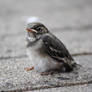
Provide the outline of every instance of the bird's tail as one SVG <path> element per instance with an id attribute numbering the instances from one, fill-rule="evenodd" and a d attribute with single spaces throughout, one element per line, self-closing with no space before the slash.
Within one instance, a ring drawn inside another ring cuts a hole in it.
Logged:
<path id="1" fill-rule="evenodd" d="M 78 64 L 73 60 L 68 63 L 64 63 L 65 71 L 68 72 L 72 71 L 76 69 L 79 69 L 80 65 Z"/>

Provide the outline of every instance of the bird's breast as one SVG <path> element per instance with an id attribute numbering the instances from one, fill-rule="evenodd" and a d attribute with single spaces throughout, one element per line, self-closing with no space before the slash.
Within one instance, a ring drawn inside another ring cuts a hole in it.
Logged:
<path id="1" fill-rule="evenodd" d="M 43 48 L 41 42 L 39 45 L 39 43 L 35 46 L 34 46 L 27 48 L 27 54 L 29 57 L 30 61 L 32 65 L 33 67 L 34 65 L 35 70 L 40 71 L 38 72 L 43 72 L 54 68 L 59 67 L 57 66 L 61 64 L 57 64 L 59 63 L 54 61 L 53 60 L 48 54 L 47 56 L 47 52 L 46 54 Z M 38 45 L 38 46 L 37 47 L 37 45 Z"/>

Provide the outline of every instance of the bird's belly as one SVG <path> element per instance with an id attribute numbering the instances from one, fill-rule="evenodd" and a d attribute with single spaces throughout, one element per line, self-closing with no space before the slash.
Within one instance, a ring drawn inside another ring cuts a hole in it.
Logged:
<path id="1" fill-rule="evenodd" d="M 34 66 L 34 69 L 39 72 L 43 72 L 53 69 L 57 68 L 61 65 L 57 62 L 55 60 L 54 62 L 52 58 L 47 55 L 46 55 L 42 53 L 43 54 L 36 52 L 38 51 L 36 51 L 32 49 L 30 51 L 28 48 L 27 53 L 28 55 L 32 66 Z"/>

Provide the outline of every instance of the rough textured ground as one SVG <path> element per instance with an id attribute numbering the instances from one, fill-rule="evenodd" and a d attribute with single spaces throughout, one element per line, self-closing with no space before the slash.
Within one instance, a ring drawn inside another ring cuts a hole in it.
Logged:
<path id="1" fill-rule="evenodd" d="M 18 0 L 20 1 L 14 0 L 0 0 L 0 91 L 3 90 L 9 91 L 12 90 L 21 90 L 19 89 L 28 90 L 35 90 L 35 92 L 40 92 L 38 91 L 45 92 L 49 92 L 53 91 L 64 92 L 91 92 L 92 88 L 92 59 L 92 8 L 92 0 Z M 30 63 L 26 55 L 26 51 L 25 44 L 26 46 L 25 37 L 25 20 L 31 16 L 35 16 L 39 17 L 42 22 L 64 43 L 69 50 L 72 55 L 77 57 L 74 57 L 76 62 L 82 65 L 82 67 L 81 68 L 70 73 L 65 73 L 57 74 L 46 76 L 41 76 L 37 73 L 35 73 L 35 71 L 26 72 L 23 68 L 30 66 Z M 68 86 L 70 87 L 65 87 Z"/>

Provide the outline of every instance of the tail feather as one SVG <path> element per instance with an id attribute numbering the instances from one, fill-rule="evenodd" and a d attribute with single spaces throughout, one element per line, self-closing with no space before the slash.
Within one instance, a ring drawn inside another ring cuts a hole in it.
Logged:
<path id="1" fill-rule="evenodd" d="M 72 71 L 76 68 L 79 68 L 76 66 L 79 66 L 74 60 L 67 63 L 64 63 L 65 71 L 68 72 Z"/>

